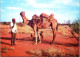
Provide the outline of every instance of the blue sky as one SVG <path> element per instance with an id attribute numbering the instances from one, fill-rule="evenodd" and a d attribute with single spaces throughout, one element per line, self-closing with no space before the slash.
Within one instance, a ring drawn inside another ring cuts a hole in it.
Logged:
<path id="1" fill-rule="evenodd" d="M 49 15 L 52 13 L 54 14 L 55 20 L 56 18 L 59 23 L 64 23 L 68 21 L 66 20 L 71 20 L 72 23 L 74 20 L 79 18 L 79 6 L 80 8 L 79 4 L 79 0 L 0 0 L 1 8 L 0 7 L 1 14 L 1 18 L 0 22 L 6 21 L 7 22 L 12 20 L 12 18 L 16 18 L 17 23 L 18 22 L 22 22 L 22 17 L 21 19 L 20 13 L 21 11 L 25 11 L 26 15 L 26 16 L 30 21 L 32 17 L 32 15 L 36 14 L 39 15 L 42 13 L 45 13 Z"/>

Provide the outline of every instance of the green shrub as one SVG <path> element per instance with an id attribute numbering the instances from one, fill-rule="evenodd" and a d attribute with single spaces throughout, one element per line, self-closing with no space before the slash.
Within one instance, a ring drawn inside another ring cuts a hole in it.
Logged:
<path id="1" fill-rule="evenodd" d="M 79 33 L 79 20 L 80 19 L 76 20 L 71 24 L 69 24 L 72 29 L 77 33 Z"/>

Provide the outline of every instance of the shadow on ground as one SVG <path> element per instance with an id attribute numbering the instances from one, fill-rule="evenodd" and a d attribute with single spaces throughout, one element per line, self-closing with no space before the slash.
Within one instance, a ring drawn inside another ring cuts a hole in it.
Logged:
<path id="1" fill-rule="evenodd" d="M 59 45 L 70 46 L 79 46 L 79 44 L 77 42 L 76 44 L 72 43 L 68 43 L 58 42 L 54 42 L 55 45 Z M 28 41 L 32 41 L 32 42 L 34 41 L 30 38 L 32 37 L 29 37 L 25 38 L 19 38 L 21 39 L 17 38 L 15 39 L 19 42 Z M 44 40 L 42 40 L 42 43 L 46 44 L 50 44 L 50 41 Z M 5 37 L 1 37 L 0 39 L 9 40 L 11 40 L 11 38 Z M 3 44 L 9 45 L 11 44 L 0 41 L 2 45 Z"/>

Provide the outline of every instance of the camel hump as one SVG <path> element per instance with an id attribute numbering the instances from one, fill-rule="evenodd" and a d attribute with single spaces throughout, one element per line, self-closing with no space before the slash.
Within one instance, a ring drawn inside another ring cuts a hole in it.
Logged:
<path id="1" fill-rule="evenodd" d="M 32 19 L 38 18 L 38 17 L 35 13 L 32 17 Z"/>
<path id="2" fill-rule="evenodd" d="M 48 14 L 42 13 L 41 12 L 40 17 L 48 18 L 50 16 L 46 15 Z"/>

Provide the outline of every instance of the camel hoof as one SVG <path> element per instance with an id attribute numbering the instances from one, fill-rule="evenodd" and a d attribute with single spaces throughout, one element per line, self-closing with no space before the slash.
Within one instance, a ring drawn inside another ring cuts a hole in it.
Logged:
<path id="1" fill-rule="evenodd" d="M 35 46 L 37 43 L 34 43 Z"/>
<path id="2" fill-rule="evenodd" d="M 41 43 L 41 41 L 38 42 Z"/>
<path id="3" fill-rule="evenodd" d="M 54 44 L 54 42 L 50 42 L 50 44 Z"/>

